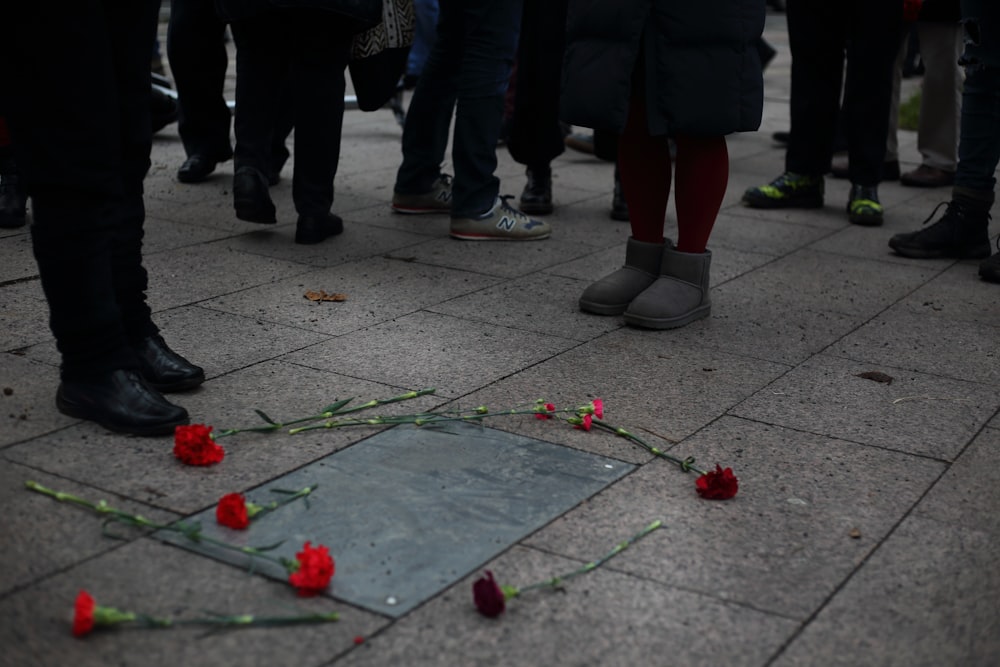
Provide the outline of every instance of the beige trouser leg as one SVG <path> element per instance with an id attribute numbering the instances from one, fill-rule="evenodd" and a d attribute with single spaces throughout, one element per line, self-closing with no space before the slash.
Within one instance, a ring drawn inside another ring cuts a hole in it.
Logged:
<path id="1" fill-rule="evenodd" d="M 925 69 L 923 80 L 918 135 L 918 148 L 924 165 L 951 172 L 956 171 L 960 123 L 963 76 L 962 68 L 956 63 L 963 50 L 963 33 L 961 25 L 932 22 L 919 22 L 917 26 L 921 55 Z"/>

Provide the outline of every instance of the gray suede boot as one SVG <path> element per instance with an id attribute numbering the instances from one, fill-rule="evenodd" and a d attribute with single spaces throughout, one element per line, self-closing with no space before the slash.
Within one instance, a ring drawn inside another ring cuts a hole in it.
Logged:
<path id="1" fill-rule="evenodd" d="M 624 314 L 626 324 L 653 329 L 666 329 L 680 327 L 710 314 L 709 275 L 711 252 L 696 254 L 680 252 L 668 247 L 664 252 L 659 278 L 644 291 L 632 300 Z"/>
<path id="2" fill-rule="evenodd" d="M 630 236 L 627 242 L 625 263 L 623 267 L 588 286 L 579 300 L 580 310 L 601 315 L 620 315 L 625 311 L 632 299 L 656 281 L 661 264 L 664 248 L 674 246 L 669 239 L 662 243 L 639 242 Z"/>

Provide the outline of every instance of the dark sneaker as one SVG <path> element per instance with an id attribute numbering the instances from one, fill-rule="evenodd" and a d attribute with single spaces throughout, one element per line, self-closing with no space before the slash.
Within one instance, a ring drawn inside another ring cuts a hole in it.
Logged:
<path id="1" fill-rule="evenodd" d="M 890 239 L 889 246 L 899 255 L 912 258 L 935 258 L 980 259 L 988 257 L 991 252 L 988 231 L 989 215 L 984 212 L 971 212 L 960 203 L 953 200 L 948 202 L 945 214 L 936 222 L 928 227 L 912 232 L 897 234 Z M 942 202 L 923 223 L 925 225 L 937 214 Z"/>
<path id="2" fill-rule="evenodd" d="M 998 252 L 981 262 L 979 266 L 979 274 L 982 279 L 991 282 L 1000 283 L 1000 237 L 998 237 Z"/>
<path id="3" fill-rule="evenodd" d="M 743 202 L 753 208 L 819 208 L 823 206 L 824 186 L 823 176 L 810 176 L 786 172 L 767 185 L 750 188 L 743 194 Z"/>
<path id="4" fill-rule="evenodd" d="M 883 218 L 884 210 L 878 199 L 877 186 L 864 186 L 853 183 L 847 206 L 848 218 L 851 223 L 866 226 L 879 226 L 883 224 Z"/>
<path id="5" fill-rule="evenodd" d="M 480 241 L 507 240 L 538 240 L 548 238 L 551 233 L 551 228 L 546 222 L 533 219 L 524 213 L 508 205 L 505 197 L 498 197 L 490 210 L 480 216 L 469 218 L 451 218 L 450 235 L 456 239 Z"/>
<path id="6" fill-rule="evenodd" d="M 397 213 L 408 214 L 421 214 L 448 213 L 451 209 L 452 189 L 451 176 L 441 173 L 428 192 L 412 195 L 394 192 L 392 202 L 392 210 Z"/>

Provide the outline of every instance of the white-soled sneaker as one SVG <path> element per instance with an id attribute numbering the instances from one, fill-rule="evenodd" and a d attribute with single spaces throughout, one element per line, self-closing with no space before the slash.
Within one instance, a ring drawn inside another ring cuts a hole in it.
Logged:
<path id="1" fill-rule="evenodd" d="M 512 240 L 516 241 L 537 240 L 548 238 L 551 234 L 551 226 L 546 222 L 534 219 L 507 204 L 507 197 L 498 197 L 490 210 L 480 216 L 469 218 L 451 218 L 450 237 L 464 240 L 485 241 Z"/>
<path id="2" fill-rule="evenodd" d="M 420 214 L 449 213 L 451 209 L 452 189 L 451 176 L 447 174 L 441 174 L 434 183 L 430 191 L 414 195 L 403 194 L 394 192 L 392 202 L 392 210 L 398 213 L 415 215 Z"/>

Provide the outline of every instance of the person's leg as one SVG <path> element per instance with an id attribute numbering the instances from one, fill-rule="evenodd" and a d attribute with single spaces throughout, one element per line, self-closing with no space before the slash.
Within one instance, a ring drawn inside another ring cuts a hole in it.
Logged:
<path id="1" fill-rule="evenodd" d="M 345 75 L 352 35 L 335 16 L 320 10 L 295 10 L 291 21 L 293 40 L 283 47 L 290 49 L 289 82 L 293 97 L 295 136 L 293 184 L 293 200 L 299 216 L 325 216 L 333 205 L 334 182 L 339 160 L 344 109 Z"/>
<path id="2" fill-rule="evenodd" d="M 898 149 L 898 126 L 903 62 L 906 55 L 908 30 L 904 34 L 900 41 L 900 45 L 894 65 L 892 85 L 888 118 L 887 138 L 884 159 L 885 163 L 894 162 L 898 163 L 899 156 Z"/>
<path id="3" fill-rule="evenodd" d="M 496 148 L 502 121 L 504 97 L 515 52 L 523 0 L 468 0 L 462 4 L 462 54 L 456 79 L 457 97 L 453 147 L 455 174 L 452 197 L 452 218 L 469 218 L 479 216 L 493 207 L 499 191 L 499 181 L 494 174 L 497 165 Z M 441 6 L 443 17 L 445 6 L 443 2 Z"/>
<path id="4" fill-rule="evenodd" d="M 844 112 L 850 162 L 850 179 L 852 184 L 875 187 L 881 179 L 887 139 L 893 84 L 893 70 L 898 52 L 902 20 L 902 3 L 879 2 L 873 3 L 866 0 L 851 0 L 842 11 L 848 18 L 847 72 L 844 90 Z"/>
<path id="5" fill-rule="evenodd" d="M 701 137 L 679 136 L 675 140 L 677 145 L 675 203 L 677 212 L 678 232 L 677 250 L 686 253 L 701 253 L 705 250 L 727 188 L 729 171 L 728 151 L 725 137 Z"/>
<path id="6" fill-rule="evenodd" d="M 276 222 L 276 210 L 267 192 L 275 130 L 279 115 L 279 105 L 287 102 L 280 99 L 281 86 L 287 76 L 289 47 L 285 46 L 294 42 L 294 33 L 289 24 L 288 11 L 273 11 L 231 23 L 231 29 L 237 46 L 235 135 L 236 139 L 233 190 L 236 216 L 244 221 L 269 224 Z"/>
<path id="7" fill-rule="evenodd" d="M 632 234 L 627 241 L 624 266 L 588 286 L 579 300 L 580 310 L 601 315 L 616 315 L 624 313 L 634 299 L 657 280 L 665 248 L 672 247 L 672 242 L 663 238 L 666 209 L 669 196 L 671 176 L 671 160 L 667 138 L 649 136 L 645 98 L 634 95 L 630 101 L 626 127 L 617 142 L 619 178 L 627 201 Z"/>
<path id="8" fill-rule="evenodd" d="M 188 157 L 201 156 L 214 167 L 214 163 L 229 159 L 232 155 L 230 136 L 231 114 L 223 96 L 223 88 L 228 62 L 228 58 L 224 41 L 225 23 L 218 17 L 213 0 L 172 0 L 167 37 L 167 52 L 172 76 L 178 95 L 178 131 Z"/>
<path id="9" fill-rule="evenodd" d="M 547 214 L 553 211 L 550 163 L 565 149 L 563 133 L 559 123 L 559 99 L 565 26 L 568 0 L 554 0 L 549 2 L 528 2 L 524 4 L 518 49 L 517 76 L 517 88 L 507 141 L 508 150 L 515 161 L 527 166 L 528 182 L 521 196 L 520 209 L 531 214 Z"/>
<path id="10" fill-rule="evenodd" d="M 441 0 L 436 38 L 423 70 L 407 111 L 402 140 L 403 161 L 398 171 L 393 193 L 406 196 L 415 196 L 430 192 L 441 175 L 440 170 L 446 151 L 457 92 L 456 77 L 463 50 L 464 22 L 462 3 L 457 0 Z"/>
<path id="11" fill-rule="evenodd" d="M 963 75 L 958 63 L 963 44 L 961 26 L 942 23 L 921 22 L 917 24 L 921 48 L 921 56 L 925 69 L 923 80 L 918 132 L 918 149 L 922 157 L 922 164 L 945 172 L 954 173 L 957 167 L 957 152 L 962 102 Z"/>
<path id="12" fill-rule="evenodd" d="M 145 273 L 141 265 L 141 181 L 149 165 L 150 122 L 149 117 L 150 72 L 148 60 L 155 29 L 158 3 L 129 0 L 89 0 L 71 16 L 54 15 L 40 6 L 17 8 L 16 49 L 34 54 L 18 72 L 13 99 L 14 137 L 34 205 L 33 246 L 50 311 L 50 323 L 62 360 L 57 405 L 65 414 L 98 422 L 109 429 L 139 435 L 166 434 L 189 419 L 185 410 L 168 402 L 136 372 L 143 369 L 132 346 L 135 326 L 145 333 L 155 331 L 144 300 Z M 75 85 L 92 103 L 67 107 L 60 103 Z M 89 74 L 85 79 L 65 80 L 65 63 L 71 60 Z M 135 285 L 123 285 L 123 281 L 135 277 Z M 137 192 L 140 210 L 133 210 Z"/>
<path id="13" fill-rule="evenodd" d="M 406 80 L 409 85 L 414 86 L 422 72 L 434 43 L 438 16 L 438 0 L 414 0 L 414 6 L 415 22 L 413 43 L 408 58 L 406 70 Z"/>

